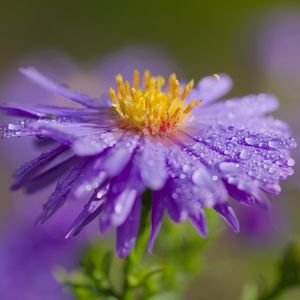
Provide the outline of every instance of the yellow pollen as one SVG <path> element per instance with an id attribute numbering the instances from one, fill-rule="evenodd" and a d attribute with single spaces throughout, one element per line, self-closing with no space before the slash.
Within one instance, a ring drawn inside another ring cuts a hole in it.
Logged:
<path id="1" fill-rule="evenodd" d="M 132 88 L 128 80 L 124 81 L 121 74 L 116 75 L 116 89 L 110 88 L 110 96 L 112 100 L 112 106 L 118 114 L 121 127 L 136 130 L 149 135 L 159 135 L 169 133 L 180 126 L 194 107 L 201 104 L 202 100 L 196 100 L 186 103 L 185 101 L 193 87 L 195 81 L 191 81 L 183 88 L 177 79 L 175 74 L 170 75 L 168 82 L 168 87 L 164 88 L 166 80 L 160 76 L 152 76 L 148 70 L 145 71 L 142 82 L 142 87 L 139 73 L 136 69 L 133 74 L 133 85 Z"/>

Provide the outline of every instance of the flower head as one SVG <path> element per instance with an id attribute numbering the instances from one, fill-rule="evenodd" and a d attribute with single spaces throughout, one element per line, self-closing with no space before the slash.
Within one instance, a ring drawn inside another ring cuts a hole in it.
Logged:
<path id="1" fill-rule="evenodd" d="M 99 100 L 74 91 L 53 81 L 32 68 L 20 70 L 28 78 L 55 94 L 79 103 L 83 108 L 75 108 L 39 105 L 22 105 L 8 104 L 1 107 L 6 112 L 29 118 L 16 123 L 1 126 L 3 136 L 34 136 L 55 141 L 52 149 L 16 170 L 13 188 L 37 189 L 57 179 L 56 188 L 44 206 L 37 222 L 44 222 L 69 200 L 76 198 L 83 201 L 84 207 L 68 231 L 67 236 L 78 234 L 89 223 L 98 216 L 100 233 L 105 233 L 113 228 L 117 227 L 117 254 L 121 257 L 127 256 L 133 248 L 138 233 L 141 214 L 142 194 L 149 187 L 152 191 L 151 230 L 148 247 L 151 252 L 165 212 L 177 223 L 189 219 L 202 236 L 206 236 L 205 208 L 212 208 L 227 221 L 234 231 L 239 231 L 238 220 L 228 200 L 230 196 L 244 205 L 269 206 L 265 193 L 278 194 L 280 190 L 279 181 L 292 174 L 294 162 L 290 157 L 290 150 L 296 146 L 286 124 L 266 114 L 276 109 L 278 104 L 274 97 L 266 94 L 252 95 L 213 104 L 212 102 L 225 94 L 231 88 L 231 79 L 225 74 L 210 76 L 202 79 L 194 89 L 192 81 L 185 85 L 180 83 L 172 74 L 166 87 L 164 78 L 153 76 L 146 70 L 142 84 L 138 71 L 134 72 L 132 82 L 127 81 L 119 74 L 116 79 L 117 85 Z"/>

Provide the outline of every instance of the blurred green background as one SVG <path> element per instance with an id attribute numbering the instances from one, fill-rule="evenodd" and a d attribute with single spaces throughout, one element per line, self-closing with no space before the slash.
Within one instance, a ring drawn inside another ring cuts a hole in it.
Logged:
<path id="1" fill-rule="evenodd" d="M 256 27 L 259 16 L 268 11 L 280 6 L 298 5 L 300 1 L 261 1 L 257 0 L 247 1 L 132 1 L 91 1 L 48 1 L 29 0 L 25 1 L 0 1 L 0 16 L 1 52 L 0 63 L 3 68 L 16 58 L 47 47 L 62 49 L 67 53 L 79 60 L 94 57 L 98 57 L 132 44 L 151 44 L 160 47 L 168 52 L 184 69 L 189 76 L 197 78 L 203 75 L 222 71 L 230 73 L 233 77 L 238 88 L 253 91 L 248 81 L 251 77 L 245 67 L 244 57 L 241 52 L 245 42 L 244 35 L 248 27 Z"/>
<path id="2" fill-rule="evenodd" d="M 90 0 L 84 1 L 40 1 L 36 0 L 18 1 L 2 1 L 0 3 L 0 35 L 1 39 L 0 62 L 0 71 L 4 72 L 18 59 L 48 48 L 61 50 L 79 62 L 102 57 L 128 46 L 147 45 L 158 47 L 171 56 L 189 78 L 197 79 L 208 74 L 223 72 L 229 73 L 234 78 L 234 88 L 230 95 L 238 95 L 263 91 L 277 93 L 282 99 L 282 114 L 288 118 L 288 111 L 299 110 L 299 105 L 289 98 L 267 79 L 262 76 L 260 68 L 256 68 L 255 37 L 258 33 L 266 15 L 282 9 L 300 10 L 300 1 L 264 1 L 260 0 L 244 1 L 139 1 L 135 0 L 111 1 Z M 285 242 L 292 236 L 299 233 L 297 218 L 299 208 L 296 197 L 300 196 L 295 186 L 293 191 L 278 197 L 276 201 L 285 201 L 290 213 L 289 217 L 293 228 L 277 243 L 270 246 L 243 247 L 230 232 L 226 234 L 208 253 L 208 257 L 214 266 L 207 274 L 196 279 L 186 293 L 185 299 L 202 300 L 211 299 L 230 300 L 237 299 L 241 292 L 243 283 L 256 280 L 261 273 L 271 280 L 274 276 L 272 263 Z M 2 164 L 0 176 L 1 199 L 2 205 L 9 203 L 11 197 L 6 190 L 10 182 L 9 175 L 11 171 Z M 300 299 L 300 292 L 295 290 L 281 299 L 290 300 Z M 219 266 L 215 268 L 216 262 L 221 262 Z"/>

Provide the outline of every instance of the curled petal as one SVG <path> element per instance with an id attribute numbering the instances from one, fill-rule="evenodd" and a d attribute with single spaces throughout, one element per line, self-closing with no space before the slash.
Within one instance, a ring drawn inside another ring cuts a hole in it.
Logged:
<path id="1" fill-rule="evenodd" d="M 21 117 L 25 116 L 26 117 L 38 118 L 45 117 L 53 116 L 68 117 L 75 117 L 90 116 L 100 114 L 97 110 L 85 108 L 86 109 L 71 108 L 54 106 L 42 105 L 19 104 L 10 103 L 0 105 L 0 109 L 8 114 Z"/>
<path id="2" fill-rule="evenodd" d="M 208 232 L 206 220 L 204 211 L 203 210 L 199 210 L 198 212 L 189 215 L 189 218 L 191 222 L 200 235 L 205 238 L 207 236 Z"/>
<path id="3" fill-rule="evenodd" d="M 235 232 L 239 232 L 239 222 L 234 211 L 231 206 L 230 207 L 228 203 L 224 203 L 222 204 L 218 204 L 213 207 L 230 226 Z"/>
<path id="4" fill-rule="evenodd" d="M 85 94 L 79 93 L 68 88 L 64 85 L 58 84 L 44 75 L 39 72 L 34 68 L 31 67 L 27 68 L 21 68 L 20 71 L 23 75 L 45 89 L 57 95 L 62 96 L 73 101 L 90 108 L 99 108 L 103 107 L 103 103 L 100 102 L 100 100 L 91 98 L 91 97 Z"/>
<path id="5" fill-rule="evenodd" d="M 252 186 L 248 186 L 244 185 L 243 187 L 238 188 L 238 186 L 232 185 L 231 185 L 227 183 L 226 186 L 230 196 L 235 199 L 239 202 L 245 205 L 252 206 L 258 206 L 262 208 L 266 209 L 270 208 L 271 205 L 266 195 L 256 187 L 254 185 Z"/>

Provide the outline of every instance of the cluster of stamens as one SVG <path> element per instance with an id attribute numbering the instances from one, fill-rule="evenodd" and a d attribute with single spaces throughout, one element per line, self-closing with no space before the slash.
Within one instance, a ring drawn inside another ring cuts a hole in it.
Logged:
<path id="1" fill-rule="evenodd" d="M 124 81 L 122 76 L 119 73 L 116 77 L 117 89 L 110 88 L 110 94 L 112 101 L 112 106 L 118 114 L 120 124 L 122 127 L 140 131 L 149 135 L 157 135 L 169 133 L 182 124 L 194 106 L 199 105 L 202 101 L 198 100 L 187 103 L 185 101 L 194 85 L 193 81 L 188 82 L 185 87 L 180 86 L 175 74 L 170 75 L 167 88 L 165 85 L 165 79 L 160 76 L 152 76 L 148 70 L 144 72 L 143 83 L 140 82 L 140 73 L 135 69 L 133 76 L 133 86 L 131 86 L 128 80 Z"/>

